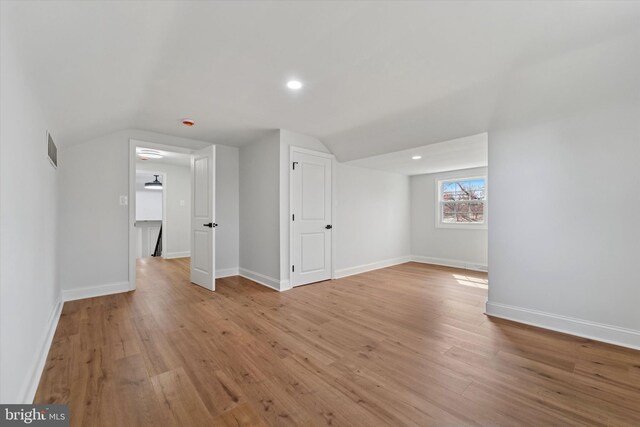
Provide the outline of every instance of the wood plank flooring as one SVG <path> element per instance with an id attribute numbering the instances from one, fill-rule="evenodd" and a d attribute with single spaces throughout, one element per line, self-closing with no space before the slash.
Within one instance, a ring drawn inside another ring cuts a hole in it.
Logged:
<path id="1" fill-rule="evenodd" d="M 189 259 L 163 260 L 149 257 L 138 262 L 138 291 L 66 303 L 34 402 L 38 403 L 69 403 L 72 426 L 240 426 L 284 425 L 319 426 L 480 425 L 527 426 L 558 425 L 640 426 L 640 352 L 486 317 L 483 312 L 486 295 L 486 274 L 414 263 L 410 263 L 279 293 L 240 277 L 220 279 L 214 294 L 189 283 Z"/>

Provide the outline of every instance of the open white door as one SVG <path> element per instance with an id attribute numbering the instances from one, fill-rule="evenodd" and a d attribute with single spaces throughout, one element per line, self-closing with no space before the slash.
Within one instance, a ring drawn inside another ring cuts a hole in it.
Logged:
<path id="1" fill-rule="evenodd" d="M 191 218 L 191 282 L 213 291 L 215 290 L 215 226 L 215 177 L 215 145 L 194 152 L 191 161 L 191 189 L 192 195 Z"/>
<path id="2" fill-rule="evenodd" d="M 292 286 L 296 286 L 331 279 L 332 223 L 332 159 L 320 153 L 316 155 L 293 151 L 292 156 L 293 166 L 291 172 L 292 240 L 292 264 L 291 280 Z"/>

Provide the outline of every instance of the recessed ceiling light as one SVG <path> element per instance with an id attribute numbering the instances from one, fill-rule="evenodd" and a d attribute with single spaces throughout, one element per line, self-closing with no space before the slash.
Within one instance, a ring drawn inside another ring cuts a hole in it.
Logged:
<path id="1" fill-rule="evenodd" d="M 291 80 L 286 83 L 288 88 L 293 90 L 297 90 L 301 89 L 303 85 L 302 82 L 301 82 L 297 80 Z"/>
<path id="2" fill-rule="evenodd" d="M 193 126 L 195 123 L 195 121 L 191 119 L 187 118 L 183 119 L 182 120 L 182 124 L 189 127 Z"/>
<path id="3" fill-rule="evenodd" d="M 412 159 L 414 160 L 418 160 L 422 158 L 422 156 L 420 155 L 416 155 L 412 156 Z"/>

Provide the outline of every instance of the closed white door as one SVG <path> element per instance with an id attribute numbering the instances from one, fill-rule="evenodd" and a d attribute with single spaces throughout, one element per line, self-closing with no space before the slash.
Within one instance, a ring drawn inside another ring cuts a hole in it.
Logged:
<path id="1" fill-rule="evenodd" d="M 215 290 L 215 228 L 218 224 L 215 224 L 215 146 L 210 146 L 193 153 L 191 161 L 191 187 L 192 195 L 191 218 L 191 282 L 213 291 Z"/>
<path id="2" fill-rule="evenodd" d="M 292 151 L 291 183 L 292 225 L 292 263 L 291 280 L 292 286 L 296 286 L 331 279 L 332 223 L 332 160 L 328 157 Z"/>

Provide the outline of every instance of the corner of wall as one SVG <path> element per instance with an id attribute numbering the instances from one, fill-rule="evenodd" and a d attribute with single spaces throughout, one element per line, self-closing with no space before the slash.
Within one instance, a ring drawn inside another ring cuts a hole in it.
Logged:
<path id="1" fill-rule="evenodd" d="M 281 285 L 282 281 L 278 279 L 253 271 L 249 270 L 245 268 L 239 268 L 239 275 L 255 282 L 262 285 L 277 291 L 281 291 Z"/>
<path id="2" fill-rule="evenodd" d="M 136 288 L 128 281 L 119 282 L 72 289 L 67 289 L 62 291 L 62 299 L 64 302 L 96 297 L 127 292 L 134 290 Z"/>
<path id="3" fill-rule="evenodd" d="M 640 330 L 634 330 L 555 314 L 541 311 L 494 302 L 486 301 L 486 314 L 490 316 L 504 319 L 572 335 L 634 349 L 640 350 Z"/>

